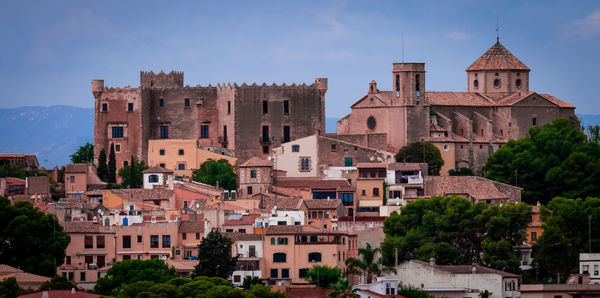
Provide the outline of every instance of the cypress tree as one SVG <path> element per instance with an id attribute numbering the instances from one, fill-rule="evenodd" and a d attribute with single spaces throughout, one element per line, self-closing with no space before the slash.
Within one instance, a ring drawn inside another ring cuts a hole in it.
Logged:
<path id="1" fill-rule="evenodd" d="M 114 144 L 111 144 L 110 154 L 109 155 L 108 168 L 108 172 L 107 176 L 108 180 L 108 183 L 116 183 L 116 160 L 115 153 Z"/>
<path id="2" fill-rule="evenodd" d="M 139 188 L 136 174 L 135 164 L 135 160 L 132 154 L 131 156 L 130 171 L 130 175 L 129 179 L 130 183 L 129 187 L 132 188 Z"/>
<path id="3" fill-rule="evenodd" d="M 108 176 L 107 178 L 108 171 L 107 162 L 106 157 L 107 159 L 106 153 L 104 149 L 102 149 L 99 155 L 98 159 L 98 163 L 97 174 L 101 181 L 108 182 Z"/>

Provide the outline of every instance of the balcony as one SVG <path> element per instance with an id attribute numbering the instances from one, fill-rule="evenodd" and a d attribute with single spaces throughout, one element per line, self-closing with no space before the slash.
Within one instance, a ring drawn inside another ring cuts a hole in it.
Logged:
<path id="1" fill-rule="evenodd" d="M 228 138 L 225 136 L 219 136 L 218 138 L 218 142 L 221 144 L 228 144 Z"/>
<path id="2" fill-rule="evenodd" d="M 273 142 L 272 138 L 268 137 L 270 136 L 264 135 L 263 136 L 259 136 L 259 142 L 262 144 L 272 144 Z"/>

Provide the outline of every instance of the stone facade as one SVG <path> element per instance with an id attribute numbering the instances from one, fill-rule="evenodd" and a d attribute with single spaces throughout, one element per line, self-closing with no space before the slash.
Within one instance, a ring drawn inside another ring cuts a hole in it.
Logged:
<path id="1" fill-rule="evenodd" d="M 274 147 L 291 140 L 317 133 L 324 133 L 325 116 L 324 103 L 327 86 L 327 78 L 317 78 L 313 84 L 290 85 L 224 84 L 192 87 L 183 85 L 183 72 L 159 73 L 141 71 L 140 76 L 140 87 L 109 88 L 104 86 L 104 80 L 92 80 L 92 91 L 95 101 L 95 118 L 94 139 L 96 159 L 102 149 L 109 151 L 111 144 L 119 145 L 116 153 L 117 169 L 121 168 L 134 155 L 137 159 L 148 160 L 148 140 L 161 139 L 192 139 L 198 141 L 198 146 L 220 147 L 236 150 L 236 157 L 242 162 L 254 156 L 267 156 Z"/>
<path id="2" fill-rule="evenodd" d="M 376 81 L 370 82 L 367 94 L 351 106 L 352 112 L 337 122 L 337 135 L 352 135 L 354 139 L 360 139 L 357 135 L 367 136 L 386 133 L 388 150 L 395 152 L 413 141 L 429 141 L 439 148 L 445 161 L 441 174 L 447 176 L 448 170 L 459 167 L 469 167 L 476 173 L 480 173 L 488 157 L 510 139 L 516 139 L 525 136 L 531 127 L 543 125 L 559 117 L 568 118 L 573 117 L 575 107 L 551 95 L 538 93 L 529 90 L 529 69 L 498 42 L 467 69 L 468 92 L 431 92 L 425 90 L 425 63 L 393 63 L 393 91 L 378 91 Z"/>

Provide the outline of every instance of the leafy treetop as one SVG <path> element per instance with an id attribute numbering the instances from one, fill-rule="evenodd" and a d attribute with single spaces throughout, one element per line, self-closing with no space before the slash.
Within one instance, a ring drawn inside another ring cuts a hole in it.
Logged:
<path id="1" fill-rule="evenodd" d="M 200 169 L 194 171 L 193 176 L 193 180 L 196 181 L 215 186 L 218 182 L 219 186 L 227 190 L 235 190 L 237 187 L 237 177 L 235 173 L 235 169 L 228 161 L 224 159 L 217 160 L 209 159 L 203 163 Z"/>
<path id="2" fill-rule="evenodd" d="M 441 168 L 444 164 L 444 160 L 442 159 L 441 154 L 438 148 L 434 145 L 430 143 L 426 142 L 414 142 L 416 143 L 411 143 L 401 149 L 396 156 L 396 162 L 426 162 L 428 165 L 428 175 L 439 175 Z"/>
<path id="3" fill-rule="evenodd" d="M 87 143 L 79 147 L 76 152 L 71 155 L 70 154 L 71 162 L 74 163 L 93 163 L 94 159 L 94 145 L 88 142 Z"/>
<path id="4" fill-rule="evenodd" d="M 192 277 L 201 276 L 214 276 L 224 278 L 230 277 L 234 270 L 237 261 L 237 257 L 231 257 L 232 240 L 227 236 L 216 231 L 211 231 L 207 236 L 203 238 L 201 242 L 198 246 L 199 250 L 198 258 L 199 262 L 196 266 L 193 273 Z"/>
<path id="5" fill-rule="evenodd" d="M 157 283 L 163 283 L 178 276 L 177 272 L 173 267 L 169 267 L 164 261 L 157 259 L 152 259 L 150 260 L 128 260 L 115 263 L 108 270 L 106 275 L 98 280 L 94 289 L 96 293 L 104 295 L 117 295 L 125 287 L 139 281 L 149 281 Z"/>

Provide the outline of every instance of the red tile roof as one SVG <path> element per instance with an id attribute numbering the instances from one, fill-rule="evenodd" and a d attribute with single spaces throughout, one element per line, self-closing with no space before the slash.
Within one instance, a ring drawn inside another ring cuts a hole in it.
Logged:
<path id="1" fill-rule="evenodd" d="M 384 221 L 386 217 L 374 216 L 357 216 L 354 218 L 351 216 L 344 216 L 338 218 L 338 222 L 343 222 L 341 221 L 347 222 L 351 222 L 355 220 L 357 221 L 355 222 L 382 222 Z"/>
<path id="2" fill-rule="evenodd" d="M 387 164 L 385 163 L 371 163 L 364 162 L 360 163 L 357 163 L 356 166 L 358 168 L 387 168 Z"/>
<path id="3" fill-rule="evenodd" d="M 240 241 L 260 241 L 264 238 L 262 234 L 257 234 L 237 233 L 224 233 L 226 236 L 230 238 L 233 242 Z"/>
<path id="4" fill-rule="evenodd" d="M 272 208 L 276 206 L 280 210 L 295 210 L 299 209 L 302 204 L 303 199 L 299 198 L 291 198 L 281 197 L 271 198 L 265 197 L 261 203 L 261 208 Z"/>
<path id="5" fill-rule="evenodd" d="M 104 231 L 104 228 L 100 224 L 89 221 L 72 221 L 70 222 L 62 222 L 60 223 L 66 233 L 99 233 Z"/>
<path id="6" fill-rule="evenodd" d="M 65 171 L 65 173 L 87 173 L 87 171 L 89 164 L 67 164 Z"/>
<path id="7" fill-rule="evenodd" d="M 229 215 L 222 225 L 224 226 L 228 226 L 249 225 L 253 225 L 257 217 L 260 217 L 260 215 L 256 214 L 243 215 L 238 219 L 233 219 L 240 216 L 239 214 L 235 214 L 233 215 Z"/>
<path id="8" fill-rule="evenodd" d="M 316 179 L 312 179 L 304 178 L 306 179 L 290 178 L 279 178 L 275 180 L 278 187 L 293 188 L 321 189 L 335 189 L 350 188 L 351 186 L 346 179 L 328 179 L 324 180 Z"/>
<path id="9" fill-rule="evenodd" d="M 431 106 L 493 106 L 495 105 L 493 101 L 478 93 L 468 92 L 439 92 L 429 91 L 425 93 L 428 99 Z"/>
<path id="10" fill-rule="evenodd" d="M 478 265 L 436 265 L 432 266 L 429 262 L 426 262 L 418 260 L 412 260 L 412 262 L 415 262 L 425 266 L 432 267 L 444 271 L 457 274 L 472 274 L 473 266 L 475 269 L 475 274 L 496 274 L 500 275 L 504 277 L 514 278 L 518 278 L 521 276 L 514 274 Z"/>
<path id="11" fill-rule="evenodd" d="M 169 200 L 174 199 L 174 191 L 169 189 L 165 189 L 159 188 L 161 189 L 115 189 L 111 190 L 114 194 L 122 198 L 131 202 L 140 202 L 150 200 Z"/>
<path id="12" fill-rule="evenodd" d="M 273 165 L 272 161 L 263 159 L 257 157 L 253 157 L 240 165 L 238 166 L 241 167 L 272 167 Z"/>
<path id="13" fill-rule="evenodd" d="M 426 181 L 428 187 L 426 187 L 426 195 L 430 196 L 459 195 L 468 195 L 472 197 L 477 201 L 499 199 L 508 199 L 509 197 L 498 190 L 491 180 L 474 176 L 427 176 Z"/>
<path id="14" fill-rule="evenodd" d="M 331 235 L 341 235 L 346 233 L 341 232 L 328 230 L 312 226 L 304 225 L 276 225 L 274 226 L 270 226 L 267 230 L 266 235 L 283 235 L 306 234 Z"/>
<path id="15" fill-rule="evenodd" d="M 173 171 L 169 170 L 159 166 L 156 166 L 149 168 L 143 171 L 142 173 L 173 173 Z"/>
<path id="16" fill-rule="evenodd" d="M 204 221 L 202 220 L 203 216 L 199 214 L 199 217 L 197 221 L 181 221 L 179 224 L 178 231 L 184 233 L 189 233 L 187 232 L 194 233 L 204 233 Z"/>
<path id="17" fill-rule="evenodd" d="M 523 63 L 513 55 L 498 41 L 494 45 L 470 66 L 466 69 L 467 71 L 490 70 L 518 70 L 529 71 L 530 69 Z"/>
<path id="18" fill-rule="evenodd" d="M 308 210 L 315 209 L 337 209 L 337 207 L 341 204 L 342 204 L 341 200 L 337 199 L 314 199 L 310 200 L 306 200 L 304 201 L 306 205 Z"/>
<path id="19" fill-rule="evenodd" d="M 553 96 L 549 94 L 539 94 L 548 100 L 552 102 L 562 108 L 574 108 L 576 107 L 572 105 Z"/>
<path id="20" fill-rule="evenodd" d="M 521 92 L 515 93 L 498 100 L 497 104 L 503 106 L 510 106 L 515 104 L 535 93 L 534 91 L 531 91 L 527 92 Z"/>
<path id="21" fill-rule="evenodd" d="M 49 295 L 46 297 L 51 298 L 92 298 L 103 297 L 100 295 L 98 295 L 79 290 L 74 292 L 73 294 L 71 290 L 50 290 L 50 291 L 40 292 L 33 293 L 19 296 L 19 297 L 30 298 L 36 298 L 41 297 L 45 292 Z"/>

